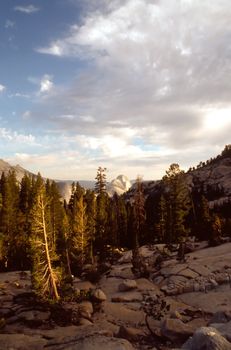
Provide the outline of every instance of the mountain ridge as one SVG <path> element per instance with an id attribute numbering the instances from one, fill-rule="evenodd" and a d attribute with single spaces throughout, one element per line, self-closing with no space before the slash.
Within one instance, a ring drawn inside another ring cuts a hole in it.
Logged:
<path id="1" fill-rule="evenodd" d="M 200 162 L 197 167 L 189 168 L 189 170 L 184 173 L 185 179 L 190 189 L 194 188 L 202 191 L 207 194 L 208 200 L 211 207 L 227 202 L 231 201 L 231 145 L 227 145 L 221 153 L 221 154 L 205 162 Z M 124 175 L 119 175 L 117 178 L 108 183 L 107 187 L 109 195 L 113 195 L 115 192 L 120 195 L 128 191 L 128 195 L 132 195 L 134 188 L 131 181 Z M 87 189 L 94 189 L 95 181 L 79 180 L 54 180 L 57 184 L 63 197 L 67 200 L 70 198 L 71 190 L 71 185 L 73 181 L 78 181 L 80 185 Z M 20 181 L 24 174 L 35 175 L 19 165 L 13 166 L 2 159 L 0 159 L 0 176 L 3 171 L 7 172 L 13 169 L 16 173 L 16 178 Z M 148 195 L 157 192 L 162 180 L 151 180 L 149 181 L 143 181 L 144 192 Z"/>

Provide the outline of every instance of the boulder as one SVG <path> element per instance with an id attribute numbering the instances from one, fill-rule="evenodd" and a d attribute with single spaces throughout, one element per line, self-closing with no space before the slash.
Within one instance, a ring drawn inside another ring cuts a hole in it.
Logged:
<path id="1" fill-rule="evenodd" d="M 194 331 L 194 332 L 199 328 L 208 326 L 207 325 L 207 323 L 205 319 L 201 317 L 197 318 L 195 318 L 188 322 L 187 325 L 191 327 Z"/>
<path id="2" fill-rule="evenodd" d="M 135 342 L 140 340 L 141 339 L 146 335 L 143 330 L 131 327 L 120 326 L 119 332 L 118 333 L 118 337 L 126 339 L 130 341 L 135 341 Z"/>
<path id="3" fill-rule="evenodd" d="M 189 336 L 193 334 L 193 328 L 189 326 L 178 319 L 174 319 L 166 318 L 163 323 L 161 327 L 161 332 L 163 336 L 167 338 L 173 342 L 181 343 L 185 341 L 185 340 L 189 338 Z"/>
<path id="4" fill-rule="evenodd" d="M 121 283 L 119 284 L 118 289 L 121 292 L 128 291 L 134 289 L 138 288 L 137 287 L 137 284 L 135 280 L 132 280 L 128 279 L 126 280 L 125 280 Z"/>
<path id="5" fill-rule="evenodd" d="M 88 301 L 84 301 L 80 303 L 78 308 L 80 317 L 87 318 L 87 319 L 91 319 L 92 313 L 93 315 L 93 306 L 91 302 Z"/>
<path id="6" fill-rule="evenodd" d="M 215 328 L 209 327 L 201 327 L 194 333 L 193 337 L 188 340 L 182 347 L 182 349 L 189 350 L 231 350 L 231 343 L 226 340 Z"/>
<path id="7" fill-rule="evenodd" d="M 128 305 L 117 303 L 107 302 L 106 300 L 104 307 L 104 311 L 108 318 L 109 319 L 113 318 L 111 319 L 118 321 L 117 323 L 121 324 L 122 323 L 120 322 L 129 324 L 135 327 L 136 327 L 140 325 L 145 325 L 145 315 L 144 311 L 139 309 L 140 304 L 138 305 L 138 309 L 134 310 L 134 304 L 132 304 L 132 308 L 129 307 L 129 303 Z"/>
<path id="8" fill-rule="evenodd" d="M 107 298 L 104 292 L 99 288 L 97 288 L 93 293 L 92 295 L 93 299 L 97 302 L 103 302 L 107 300 Z"/>
<path id="9" fill-rule="evenodd" d="M 227 340 L 231 342 L 231 321 L 227 323 L 214 323 L 210 325 L 212 327 L 218 330 L 222 336 L 224 336 Z"/>
<path id="10" fill-rule="evenodd" d="M 124 254 L 123 252 L 123 256 L 118 260 L 118 263 L 123 264 L 127 263 L 131 263 L 132 257 L 132 252 L 130 249 L 128 252 L 127 250 Z"/>
<path id="11" fill-rule="evenodd" d="M 139 248 L 139 253 L 142 258 L 149 258 L 153 256 L 156 252 L 156 251 L 148 246 L 143 246 Z M 130 250 L 126 252 L 125 252 L 121 258 L 117 261 L 121 264 L 127 263 L 131 263 L 132 259 L 132 251 Z"/>
<path id="12" fill-rule="evenodd" d="M 26 323 L 32 326 L 41 324 L 46 321 L 50 318 L 50 313 L 49 311 L 45 311 L 29 310 L 30 311 L 25 311 L 20 313 L 18 317 Z"/>
<path id="13" fill-rule="evenodd" d="M 226 323 L 231 320 L 231 312 L 227 311 L 219 311 L 215 313 L 211 319 L 209 323 L 209 324 L 218 323 Z"/>
<path id="14" fill-rule="evenodd" d="M 149 292 L 154 293 L 152 292 L 158 293 L 160 292 L 159 288 L 152 282 L 148 279 L 144 278 L 140 278 L 136 280 L 138 290 L 144 292 L 151 293 Z"/>

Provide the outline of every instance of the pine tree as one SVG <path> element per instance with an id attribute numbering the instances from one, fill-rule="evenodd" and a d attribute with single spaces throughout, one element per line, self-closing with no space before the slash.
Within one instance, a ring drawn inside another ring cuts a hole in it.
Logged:
<path id="1" fill-rule="evenodd" d="M 138 176 L 136 180 L 136 185 L 135 183 L 136 188 L 134 196 L 133 211 L 134 209 L 134 246 L 136 249 L 139 245 L 139 240 L 141 237 L 144 229 L 144 225 L 146 216 L 145 209 L 145 199 L 143 189 L 142 181 L 141 177 Z"/>
<path id="2" fill-rule="evenodd" d="M 164 176 L 163 181 L 165 188 L 164 196 L 166 203 L 166 235 L 167 243 L 179 242 L 186 237 L 188 233 L 186 226 L 186 218 L 189 213 L 191 206 L 191 200 L 188 187 L 184 179 L 184 172 L 180 168 L 178 164 L 172 164 L 166 172 L 166 176 Z"/>
<path id="3" fill-rule="evenodd" d="M 123 196 L 120 196 L 116 199 L 118 200 L 117 204 L 118 216 L 117 221 L 118 219 L 118 240 L 117 245 L 118 243 L 118 247 L 125 246 L 128 239 L 128 217 L 125 199 Z"/>
<path id="4" fill-rule="evenodd" d="M 46 195 L 50 198 L 50 202 L 49 207 L 51 224 L 52 238 L 52 243 L 54 247 L 56 246 L 56 242 L 59 236 L 62 235 L 62 229 L 64 213 L 63 205 L 60 193 L 56 183 L 53 180 L 52 182 L 48 181 L 46 183 Z"/>
<path id="5" fill-rule="evenodd" d="M 98 167 L 97 174 L 95 179 L 96 179 L 95 187 L 95 191 L 97 194 L 101 194 L 106 192 L 106 173 L 107 169 L 106 168 Z"/>
<path id="6" fill-rule="evenodd" d="M 199 239 L 203 240 L 207 240 L 210 238 L 211 226 L 211 222 L 212 220 L 209 208 L 209 204 L 208 201 L 204 195 L 201 195 L 199 198 L 197 205 L 197 219 L 198 217 L 197 224 L 197 235 Z"/>
<path id="7" fill-rule="evenodd" d="M 118 199 L 118 195 L 116 194 L 115 193 L 113 197 L 109 199 L 109 204 L 110 202 L 108 209 L 108 227 L 110 227 L 110 234 L 108 238 L 108 244 L 112 246 L 117 247 L 119 244 L 118 240 L 119 240 L 118 234 L 119 228 L 119 216 Z"/>
<path id="8" fill-rule="evenodd" d="M 20 211 L 24 214 L 28 214 L 31 208 L 31 201 L 30 199 L 32 187 L 32 182 L 31 177 L 26 174 L 25 174 L 22 179 L 21 181 L 19 197 L 19 207 Z"/>
<path id="9" fill-rule="evenodd" d="M 86 261 L 88 255 L 89 244 L 90 238 L 87 233 L 87 227 L 86 204 L 84 198 L 85 191 L 78 183 L 72 185 L 72 193 L 70 201 L 68 206 L 69 226 L 70 228 L 68 240 L 68 245 L 69 255 L 71 264 L 71 270 L 75 273 L 80 273 L 82 269 L 83 265 Z"/>
<path id="10" fill-rule="evenodd" d="M 115 192 L 113 196 L 110 200 L 110 203 L 108 213 L 109 222 L 108 220 L 108 226 L 110 230 L 110 234 L 109 238 L 110 240 L 109 244 L 111 244 L 116 247 L 126 246 L 128 237 L 127 236 L 127 214 L 125 201 L 123 197 L 124 196 L 120 196 L 116 193 Z"/>
<path id="11" fill-rule="evenodd" d="M 15 262 L 17 269 L 24 270 L 30 269 L 31 264 L 30 249 L 30 241 L 29 243 L 31 232 L 31 217 L 30 217 L 32 206 L 31 208 L 31 203 L 30 199 L 32 186 L 31 177 L 25 174 L 22 179 L 20 185 L 19 197 L 19 201 L 17 213 L 16 217 L 17 227 L 17 235 L 15 239 L 14 249 L 11 249 L 11 259 Z"/>
<path id="12" fill-rule="evenodd" d="M 2 251 L 3 252 L 2 256 L 3 260 L 2 259 L 1 265 L 3 265 L 7 268 L 13 268 L 17 267 L 17 263 L 14 262 L 14 258 L 17 251 L 17 217 L 19 194 L 19 188 L 14 171 L 10 171 L 7 176 L 3 173 L 1 177 L 0 184 L 0 190 L 2 198 L 2 208 L 0 214 L 0 231 Z"/>
<path id="13" fill-rule="evenodd" d="M 220 244 L 221 242 L 221 228 L 222 226 L 220 218 L 218 215 L 214 214 L 212 218 L 211 225 L 211 233 L 209 241 L 210 241 L 210 245 L 214 246 Z"/>
<path id="14" fill-rule="evenodd" d="M 108 224 L 108 217 L 109 199 L 108 194 L 103 192 L 103 193 L 98 194 L 96 198 L 96 233 L 95 237 L 94 246 L 95 250 L 99 252 L 100 254 L 100 258 L 102 261 L 105 257 L 105 251 L 106 245 L 108 241 L 108 237 L 107 237 L 109 229 Z"/>
<path id="15" fill-rule="evenodd" d="M 134 231 L 132 255 L 132 263 L 133 267 L 132 269 L 133 273 L 141 276 L 145 276 L 146 272 L 146 270 L 139 252 L 139 241 L 143 230 L 146 217 L 145 210 L 145 200 L 142 183 L 141 177 L 138 176 L 136 180 L 136 190 L 134 196 L 133 210 L 134 224 Z"/>
<path id="16" fill-rule="evenodd" d="M 37 290 L 38 294 L 47 299 L 59 300 L 58 286 L 60 281 L 60 274 L 53 264 L 57 261 L 57 257 L 53 241 L 49 211 L 50 199 L 46 194 L 45 188 L 42 183 L 39 187 L 37 182 L 37 192 L 32 211 L 32 234 L 31 243 L 33 254 L 32 279 L 34 288 Z"/>
<path id="17" fill-rule="evenodd" d="M 95 262 L 94 261 L 94 256 L 93 247 L 95 239 L 96 225 L 95 219 L 96 213 L 96 197 L 95 192 L 91 190 L 87 190 L 84 197 L 84 201 L 86 204 L 86 209 L 85 213 L 86 217 L 86 236 L 87 234 L 89 244 L 88 249 L 88 257 L 91 263 Z"/>
<path id="18" fill-rule="evenodd" d="M 162 243 L 167 241 L 166 231 L 167 223 L 167 204 L 163 194 L 160 197 L 157 210 L 157 221 L 154 228 L 155 234 L 156 239 L 157 237 L 158 242 L 162 242 Z"/>
<path id="19" fill-rule="evenodd" d="M 108 223 L 108 213 L 109 199 L 108 195 L 106 191 L 106 168 L 99 167 L 97 173 L 96 178 L 95 191 L 97 195 L 96 200 L 96 237 L 94 243 L 94 249 L 100 253 L 100 258 L 102 261 L 105 257 L 105 247 L 107 243 Z"/>

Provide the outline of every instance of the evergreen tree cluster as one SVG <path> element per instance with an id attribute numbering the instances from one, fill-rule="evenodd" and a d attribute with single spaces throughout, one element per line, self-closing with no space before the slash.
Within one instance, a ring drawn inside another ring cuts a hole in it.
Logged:
<path id="1" fill-rule="evenodd" d="M 216 244 L 222 234 L 230 234 L 231 228 L 230 203 L 225 203 L 223 207 L 210 209 L 202 188 L 195 186 L 190 190 L 185 181 L 184 173 L 177 164 L 172 164 L 159 184 L 159 189 L 153 194 L 144 194 L 141 178 L 137 178 L 132 199 L 126 195 L 109 197 L 106 191 L 106 169 L 99 167 L 97 172 L 95 190 L 86 190 L 77 183 L 72 183 L 72 190 L 70 199 L 68 203 L 61 198 L 56 183 L 49 180 L 44 181 L 40 174 L 33 176 L 25 175 L 19 183 L 14 172 L 3 173 L 0 180 L 0 270 L 32 270 L 33 283 L 39 294 L 58 300 L 60 296 L 59 288 L 66 276 L 81 275 L 86 264 L 94 265 L 98 262 L 104 262 L 110 255 L 112 248 L 126 248 L 133 249 L 134 259 L 138 258 L 137 251 L 138 247 L 143 244 L 164 243 L 169 245 L 184 241 L 188 236 L 192 235 L 201 240 L 208 239 L 212 244 Z"/>

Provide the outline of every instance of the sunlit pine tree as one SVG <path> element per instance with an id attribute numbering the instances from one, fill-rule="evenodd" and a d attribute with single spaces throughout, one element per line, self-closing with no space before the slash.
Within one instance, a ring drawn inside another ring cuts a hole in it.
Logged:
<path id="1" fill-rule="evenodd" d="M 53 242 L 51 226 L 50 213 L 49 211 L 50 199 L 46 194 L 46 192 L 44 184 L 40 184 L 37 188 L 37 192 L 32 211 L 32 230 L 31 245 L 33 254 L 32 275 L 32 282 L 35 289 L 40 296 L 46 299 L 52 299 L 58 302 L 59 298 L 58 286 L 60 282 L 60 272 L 54 265 L 58 259 Z"/>

